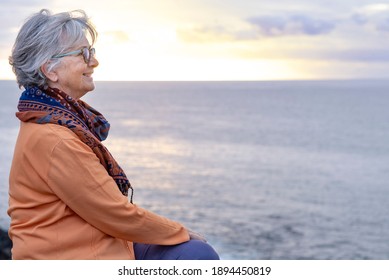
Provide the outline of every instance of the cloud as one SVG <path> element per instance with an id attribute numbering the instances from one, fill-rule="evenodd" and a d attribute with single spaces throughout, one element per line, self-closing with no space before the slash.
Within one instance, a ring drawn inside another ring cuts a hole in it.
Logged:
<path id="1" fill-rule="evenodd" d="M 262 16 L 252 17 L 247 20 L 247 22 L 253 25 L 257 30 L 259 35 L 267 37 L 285 36 L 294 35 L 301 35 L 314 36 L 328 33 L 333 30 L 335 26 L 334 22 L 317 18 L 313 18 L 305 15 L 299 15 L 279 16 L 276 15 L 272 16 Z"/>
<path id="2" fill-rule="evenodd" d="M 298 36 L 314 36 L 323 35 L 328 33 L 335 29 L 336 26 L 335 21 L 321 19 L 303 15 L 264 15 L 251 17 L 242 21 L 240 28 L 220 24 L 216 25 L 209 25 L 197 26 L 190 28 L 182 28 L 177 30 L 177 34 L 180 39 L 186 42 L 209 43 L 218 42 L 235 41 L 256 40 L 271 37 Z"/>
<path id="3" fill-rule="evenodd" d="M 266 47 L 261 47 L 261 43 L 257 45 L 240 49 L 238 48 L 234 50 L 234 55 L 241 59 L 252 60 L 270 59 L 273 60 L 295 60 L 318 61 L 322 61 L 331 63 L 335 61 L 339 62 L 354 63 L 363 63 L 388 64 L 389 60 L 389 52 L 381 46 L 376 48 L 370 47 L 351 46 L 346 48 L 345 47 L 337 49 L 333 48 L 317 47 L 319 48 L 306 47 L 296 48 L 296 46 L 292 47 L 285 44 L 271 48 L 271 45 Z"/>
<path id="4" fill-rule="evenodd" d="M 327 59 L 354 62 L 364 62 L 385 63 L 389 63 L 389 52 L 385 49 L 352 49 L 348 50 L 338 51 L 333 52 L 329 52 L 321 56 Z"/>
<path id="5" fill-rule="evenodd" d="M 317 61 L 337 62 L 358 63 L 364 63 L 387 64 L 389 61 L 389 54 L 387 50 L 383 48 L 365 48 L 351 47 L 347 49 L 334 49 L 330 50 L 320 49 L 319 50 L 315 49 L 285 50 L 277 54 L 281 57 L 295 59 L 299 59 Z"/>
<path id="6" fill-rule="evenodd" d="M 356 9 L 353 13 L 351 17 L 352 20 L 359 25 L 364 26 L 379 32 L 389 32 L 389 4 L 380 3 L 382 4 L 372 4 L 360 7 Z"/>

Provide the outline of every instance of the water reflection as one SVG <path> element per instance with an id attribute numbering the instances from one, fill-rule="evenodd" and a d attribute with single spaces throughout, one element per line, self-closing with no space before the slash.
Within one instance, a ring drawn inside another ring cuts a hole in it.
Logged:
<path id="1" fill-rule="evenodd" d="M 184 159 L 190 156 L 192 152 L 189 146 L 182 142 L 165 137 L 148 138 L 138 139 L 133 139 L 117 137 L 111 135 L 110 139 L 105 142 L 106 146 L 114 156 L 130 178 L 133 184 L 140 184 L 142 188 L 161 189 L 171 189 L 175 187 L 174 178 L 178 174 L 185 172 L 185 168 Z"/>

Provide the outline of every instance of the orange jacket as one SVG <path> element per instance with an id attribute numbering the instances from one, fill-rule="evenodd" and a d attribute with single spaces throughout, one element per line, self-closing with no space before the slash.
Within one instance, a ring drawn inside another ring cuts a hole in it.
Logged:
<path id="1" fill-rule="evenodd" d="M 139 242 L 151 244 L 170 245 L 181 243 L 189 240 L 188 231 L 180 224 L 155 214 L 130 203 L 119 191 L 114 180 L 110 177 L 92 150 L 77 137 L 70 129 L 54 124 L 22 123 L 15 149 L 10 175 L 8 215 L 12 218 L 9 233 L 13 242 L 12 259 L 134 259 L 133 242 Z"/>

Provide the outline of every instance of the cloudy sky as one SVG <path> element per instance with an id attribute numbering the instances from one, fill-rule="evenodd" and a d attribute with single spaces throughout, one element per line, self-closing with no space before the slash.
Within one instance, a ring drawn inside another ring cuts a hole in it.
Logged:
<path id="1" fill-rule="evenodd" d="M 389 1 L 359 0 L 197 0 L 111 0 L 107 1 L 85 0 L 2 0 L 0 10 L 0 79 L 13 79 L 13 74 L 8 63 L 8 58 L 16 35 L 25 18 L 43 8 L 58 12 L 80 9 L 84 9 L 91 18 L 99 33 L 96 49 L 100 65 L 95 72 L 95 80 L 248 80 L 389 78 Z"/>

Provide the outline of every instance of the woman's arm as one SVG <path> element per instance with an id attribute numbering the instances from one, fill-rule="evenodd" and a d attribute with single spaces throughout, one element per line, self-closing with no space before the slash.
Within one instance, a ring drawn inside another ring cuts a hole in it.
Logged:
<path id="1" fill-rule="evenodd" d="M 130 241 L 152 244 L 169 245 L 177 244 L 189 240 L 189 235 L 187 231 L 181 224 L 155 214 L 130 203 L 127 197 L 122 195 L 113 179 L 109 175 L 90 148 L 77 138 L 62 140 L 56 145 L 51 154 L 51 159 L 48 177 L 48 183 L 53 192 L 71 209 L 87 222 L 109 235 Z"/>

